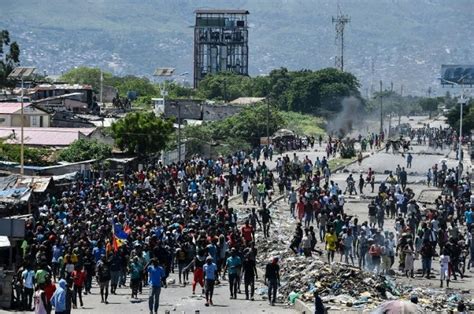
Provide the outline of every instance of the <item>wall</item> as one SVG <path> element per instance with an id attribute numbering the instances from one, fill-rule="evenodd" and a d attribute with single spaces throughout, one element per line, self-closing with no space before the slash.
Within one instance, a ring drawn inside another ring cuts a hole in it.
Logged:
<path id="1" fill-rule="evenodd" d="M 10 127 L 11 125 L 11 116 L 9 115 L 0 115 L 0 126 L 3 127 Z"/>
<path id="2" fill-rule="evenodd" d="M 177 100 L 166 99 L 165 102 L 164 114 L 165 118 L 173 117 L 177 118 L 179 114 L 180 109 L 180 113 L 181 119 L 187 119 L 200 120 L 202 119 L 201 106 L 201 101 L 189 99 Z"/>
<path id="3" fill-rule="evenodd" d="M 243 108 L 242 106 L 230 105 L 221 105 L 203 104 L 203 121 L 216 121 L 224 119 L 237 113 L 241 111 Z"/>

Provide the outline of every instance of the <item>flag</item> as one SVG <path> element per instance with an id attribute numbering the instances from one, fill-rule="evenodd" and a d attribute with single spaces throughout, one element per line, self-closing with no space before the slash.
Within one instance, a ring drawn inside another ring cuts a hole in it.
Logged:
<path id="1" fill-rule="evenodd" d="M 128 237 L 128 235 L 122 228 L 119 224 L 114 224 L 114 228 L 113 230 L 115 238 L 123 240 L 126 240 Z"/>
<path id="2" fill-rule="evenodd" d="M 120 246 L 122 246 L 124 243 L 124 241 L 120 239 L 118 239 L 114 234 L 113 239 L 113 246 L 114 252 L 117 252 Z"/>

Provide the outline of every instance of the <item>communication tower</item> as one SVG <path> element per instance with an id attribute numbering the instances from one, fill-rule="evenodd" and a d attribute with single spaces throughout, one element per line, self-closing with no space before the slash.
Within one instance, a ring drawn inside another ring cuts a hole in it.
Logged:
<path id="1" fill-rule="evenodd" d="M 336 36 L 335 40 L 337 48 L 337 54 L 335 58 L 335 67 L 344 72 L 344 33 L 345 25 L 350 22 L 350 17 L 347 15 L 343 15 L 339 5 L 338 6 L 338 13 L 337 17 L 333 17 L 332 20 L 333 24 L 335 24 Z"/>

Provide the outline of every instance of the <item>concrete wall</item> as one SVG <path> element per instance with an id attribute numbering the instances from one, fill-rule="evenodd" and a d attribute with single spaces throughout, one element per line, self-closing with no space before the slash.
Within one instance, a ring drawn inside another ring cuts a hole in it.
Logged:
<path id="1" fill-rule="evenodd" d="M 0 126 L 3 127 L 10 127 L 11 125 L 11 116 L 9 115 L 0 115 Z"/>
<path id="2" fill-rule="evenodd" d="M 179 114 L 179 109 L 181 113 L 181 119 L 188 119 L 201 120 L 202 118 L 201 106 L 201 102 L 197 100 L 191 100 L 193 99 L 188 100 L 184 99 L 185 100 L 176 100 L 166 99 L 165 102 L 164 114 L 165 118 L 173 117 L 177 118 Z"/>
<path id="3" fill-rule="evenodd" d="M 203 104 L 203 121 L 216 121 L 224 119 L 237 113 L 241 111 L 243 108 L 242 106 L 228 105 L 221 105 Z"/>

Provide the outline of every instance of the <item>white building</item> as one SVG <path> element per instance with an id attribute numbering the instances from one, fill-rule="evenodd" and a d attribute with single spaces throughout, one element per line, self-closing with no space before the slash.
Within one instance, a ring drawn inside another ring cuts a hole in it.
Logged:
<path id="1" fill-rule="evenodd" d="M 24 120 L 23 127 L 50 127 L 50 114 L 47 112 L 29 103 L 24 103 L 24 107 L 23 112 Z M 0 127 L 21 127 L 21 103 L 0 103 Z"/>

